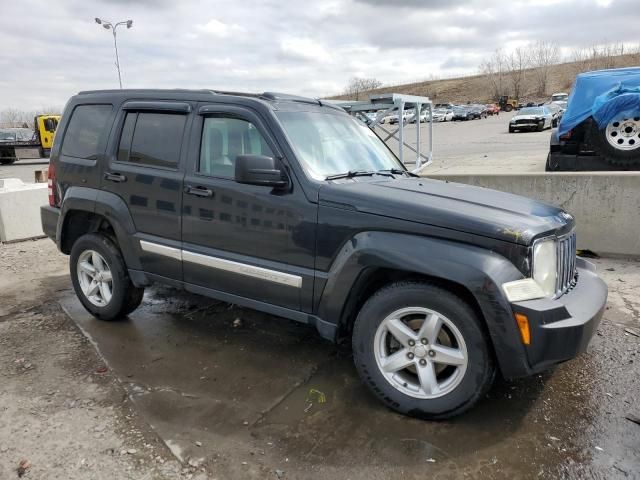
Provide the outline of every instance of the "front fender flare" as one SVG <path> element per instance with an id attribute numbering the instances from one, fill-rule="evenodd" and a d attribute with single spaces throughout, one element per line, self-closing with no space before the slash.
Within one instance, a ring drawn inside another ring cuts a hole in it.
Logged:
<path id="1" fill-rule="evenodd" d="M 318 316 L 331 323 L 340 324 L 345 321 L 344 308 L 359 277 L 368 269 L 375 268 L 397 270 L 413 274 L 430 276 L 460 285 L 468 291 L 476 301 L 481 311 L 500 366 L 504 376 L 509 377 L 511 372 L 521 372 L 523 368 L 528 371 L 525 351 L 521 343 L 520 336 L 510 305 L 504 296 L 501 287 L 502 283 L 522 278 L 522 273 L 506 258 L 487 249 L 463 243 L 437 238 L 385 232 L 362 232 L 347 242 L 332 263 L 317 309 Z M 514 365 L 524 361 L 524 365 Z"/>

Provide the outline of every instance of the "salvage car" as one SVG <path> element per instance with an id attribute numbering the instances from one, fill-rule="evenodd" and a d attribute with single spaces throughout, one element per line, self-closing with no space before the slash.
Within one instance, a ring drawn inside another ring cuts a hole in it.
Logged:
<path id="1" fill-rule="evenodd" d="M 578 75 L 566 109 L 558 126 L 552 133 L 546 167 L 546 171 L 573 170 L 640 170 L 640 67 L 634 67 L 587 72 Z"/>
<path id="2" fill-rule="evenodd" d="M 452 110 L 453 112 L 453 116 L 452 121 L 464 121 L 471 120 L 475 118 L 475 116 L 471 109 L 465 106 L 454 106 Z"/>
<path id="3" fill-rule="evenodd" d="M 523 108 L 510 120 L 508 130 L 510 134 L 520 130 L 533 130 L 542 131 L 547 128 L 552 128 L 553 122 L 553 115 L 545 105 L 540 107 L 527 107 Z"/>
<path id="4" fill-rule="evenodd" d="M 43 230 L 70 259 L 71 282 L 80 302 L 95 318 L 109 322 L 129 315 L 142 303 L 145 289 L 155 282 L 308 324 L 329 341 L 351 343 L 356 370 L 375 397 L 400 413 L 430 419 L 449 418 L 470 409 L 488 390 L 497 374 L 510 379 L 534 374 L 585 351 L 605 308 L 607 289 L 591 264 L 576 256 L 576 220 L 562 208 L 508 193 L 419 177 L 411 173 L 371 129 L 339 108 L 314 99 L 276 93 L 244 94 L 205 90 L 108 90 L 79 93 L 67 102 L 52 151 L 49 172 L 49 204 L 41 208 Z"/>
<path id="5" fill-rule="evenodd" d="M 453 110 L 444 108 L 436 108 L 433 112 L 433 118 L 434 122 L 441 122 L 452 121 L 454 115 Z"/>

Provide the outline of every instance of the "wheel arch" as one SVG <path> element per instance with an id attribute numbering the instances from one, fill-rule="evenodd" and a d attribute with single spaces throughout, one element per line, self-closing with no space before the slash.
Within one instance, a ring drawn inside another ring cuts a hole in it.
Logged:
<path id="1" fill-rule="evenodd" d="M 503 375 L 508 378 L 528 369 L 526 355 L 510 305 L 502 294 L 501 283 L 522 278 L 522 273 L 506 258 L 487 249 L 468 244 L 443 239 L 385 232 L 367 232 L 359 234 L 345 246 L 333 263 L 317 309 L 318 317 L 337 325 L 338 340 L 348 334 L 359 309 L 371 294 L 389 283 L 405 280 L 414 280 L 430 282 L 448 289 L 465 299 L 484 324 Z"/>
<path id="2" fill-rule="evenodd" d="M 124 201 L 115 194 L 84 187 L 71 187 L 66 191 L 62 205 L 57 234 L 60 250 L 64 253 L 69 254 L 74 242 L 85 233 L 103 231 L 113 239 L 122 253 L 126 264 L 129 269 L 141 269 L 140 262 L 136 253 L 133 237 L 136 231 L 131 215 Z"/>

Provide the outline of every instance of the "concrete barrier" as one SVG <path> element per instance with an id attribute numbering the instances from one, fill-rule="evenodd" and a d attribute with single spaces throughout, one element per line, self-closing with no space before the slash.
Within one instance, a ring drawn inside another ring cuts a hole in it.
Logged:
<path id="1" fill-rule="evenodd" d="M 0 241 L 7 242 L 43 236 L 40 217 L 40 206 L 48 203 L 47 183 L 24 184 L 20 179 L 10 178 L 12 179 L 0 179 Z"/>
<path id="2" fill-rule="evenodd" d="M 600 254 L 608 254 L 640 256 L 640 172 L 576 172 L 505 174 L 448 174 L 444 172 L 435 174 L 425 172 L 421 175 L 431 178 L 474 185 L 518 194 L 537 199 L 560 206 L 576 217 L 578 249 L 588 249 Z"/>

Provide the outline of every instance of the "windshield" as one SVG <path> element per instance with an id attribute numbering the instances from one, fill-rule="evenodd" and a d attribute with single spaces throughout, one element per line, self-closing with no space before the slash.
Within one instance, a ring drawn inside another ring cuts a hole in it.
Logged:
<path id="1" fill-rule="evenodd" d="M 351 171 L 374 171 L 394 169 L 404 169 L 402 165 L 375 133 L 361 122 L 347 115 L 317 112 L 275 112 L 305 170 L 316 180 L 324 180 L 328 176 L 335 175 Z"/>
<path id="2" fill-rule="evenodd" d="M 535 108 L 536 107 L 532 107 L 528 108 L 524 108 L 520 110 L 519 115 L 541 115 L 545 114 L 544 109 L 539 107 Z"/>
<path id="3" fill-rule="evenodd" d="M 0 141 L 8 141 L 12 142 L 19 141 L 28 141 L 32 139 L 33 135 L 33 131 L 28 129 L 22 128 L 9 128 L 0 130 Z"/>

